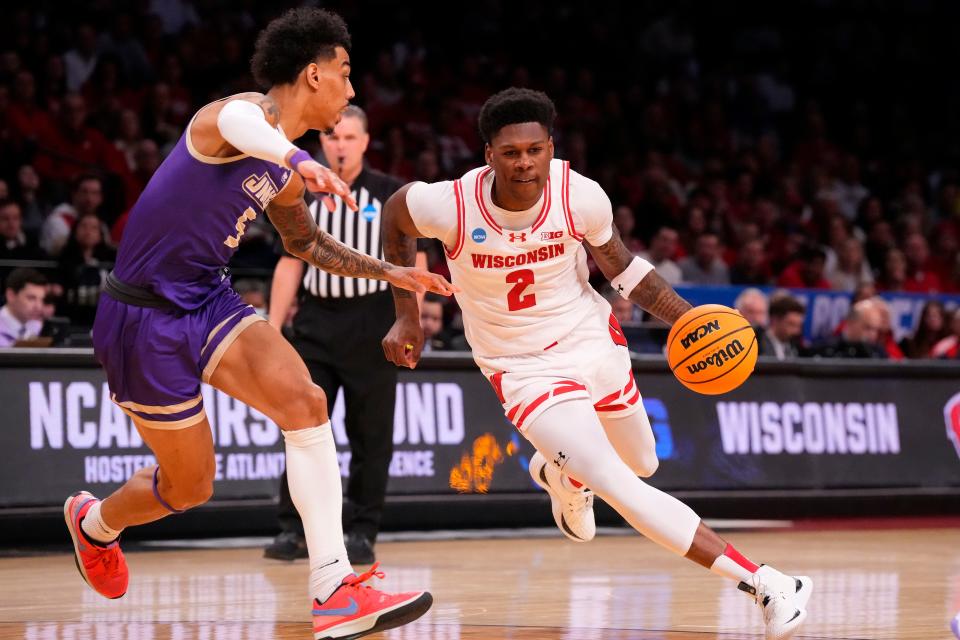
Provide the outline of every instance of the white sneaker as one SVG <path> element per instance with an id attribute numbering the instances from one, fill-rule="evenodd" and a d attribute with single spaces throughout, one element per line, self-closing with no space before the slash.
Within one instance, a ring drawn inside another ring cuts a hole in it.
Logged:
<path id="1" fill-rule="evenodd" d="M 812 580 L 806 576 L 788 576 L 767 565 L 763 565 L 751 578 L 750 583 L 740 582 L 738 588 L 752 595 L 757 603 L 762 608 L 766 629 L 765 636 L 767 640 L 785 640 L 791 638 L 807 617 L 806 605 L 812 591 Z"/>
<path id="2" fill-rule="evenodd" d="M 533 480 L 548 493 L 551 499 L 553 517 L 559 529 L 570 539 L 576 542 L 586 542 L 595 538 L 596 530 L 593 508 L 594 494 L 588 489 L 574 491 L 566 489 L 561 482 L 561 471 L 554 465 L 549 463 L 538 450 L 530 459 L 529 472 Z"/>

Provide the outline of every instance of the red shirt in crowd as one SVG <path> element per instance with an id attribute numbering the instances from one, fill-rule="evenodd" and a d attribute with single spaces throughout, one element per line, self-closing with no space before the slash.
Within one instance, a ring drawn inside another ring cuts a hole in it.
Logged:
<path id="1" fill-rule="evenodd" d="M 805 280 L 803 276 L 804 263 L 801 261 L 795 261 L 786 267 L 777 281 L 777 285 L 782 287 L 793 288 L 830 289 L 832 284 L 821 275 L 817 281 L 812 283 Z"/>

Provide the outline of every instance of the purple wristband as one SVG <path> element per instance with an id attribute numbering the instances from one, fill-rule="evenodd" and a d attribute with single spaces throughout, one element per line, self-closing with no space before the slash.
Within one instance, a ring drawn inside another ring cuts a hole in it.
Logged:
<path id="1" fill-rule="evenodd" d="M 307 161 L 311 161 L 312 158 L 308 152 L 299 148 L 291 157 L 290 155 L 289 163 L 291 167 L 294 171 L 297 171 L 297 166 L 300 162 Z"/>

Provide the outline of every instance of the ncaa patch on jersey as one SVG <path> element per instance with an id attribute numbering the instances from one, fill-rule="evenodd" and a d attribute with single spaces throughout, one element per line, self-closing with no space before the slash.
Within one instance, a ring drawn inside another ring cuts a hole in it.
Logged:
<path id="1" fill-rule="evenodd" d="M 478 243 L 482 243 L 486 240 L 487 236 L 486 231 L 481 228 L 477 228 L 472 231 L 471 236 L 474 242 Z"/>
<path id="2" fill-rule="evenodd" d="M 372 222 L 377 216 L 379 212 L 377 208 L 371 203 L 365 206 L 361 211 L 364 218 L 367 222 Z"/>

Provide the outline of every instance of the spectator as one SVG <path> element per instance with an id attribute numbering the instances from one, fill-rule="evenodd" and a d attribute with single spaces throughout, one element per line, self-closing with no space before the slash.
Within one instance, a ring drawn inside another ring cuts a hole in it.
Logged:
<path id="1" fill-rule="evenodd" d="M 903 339 L 900 344 L 901 349 L 907 358 L 916 359 L 931 358 L 934 346 L 949 335 L 943 304 L 937 300 L 930 300 L 924 304 L 916 329 L 912 336 Z"/>
<path id="2" fill-rule="evenodd" d="M 861 182 L 860 162 L 855 155 L 849 154 L 844 157 L 839 178 L 834 181 L 832 187 L 832 194 L 838 205 L 840 211 L 847 220 L 853 220 L 856 216 L 861 203 L 870 195 L 869 191 Z"/>
<path id="3" fill-rule="evenodd" d="M 773 357 L 779 360 L 794 358 L 800 355 L 800 342 L 803 332 L 803 326 L 806 309 L 802 303 L 788 294 L 781 294 L 773 297 L 769 304 L 769 325 L 765 331 L 758 333 L 759 355 Z"/>
<path id="4" fill-rule="evenodd" d="M 885 300 L 878 295 L 870 299 L 879 312 L 881 319 L 881 328 L 877 342 L 889 358 L 893 360 L 904 360 L 904 354 L 897 343 L 893 333 L 891 314 L 889 306 Z"/>
<path id="5" fill-rule="evenodd" d="M 720 242 L 718 236 L 711 232 L 706 232 L 697 237 L 695 243 L 694 255 L 683 258 L 679 264 L 684 282 L 688 284 L 713 286 L 720 285 L 728 285 L 730 281 L 727 265 L 720 259 Z"/>
<path id="6" fill-rule="evenodd" d="M 868 230 L 866 246 L 865 246 L 868 262 L 876 267 L 881 267 L 885 262 L 888 252 L 892 249 L 897 248 L 892 225 L 887 220 L 879 220 L 872 225 Z"/>
<path id="7" fill-rule="evenodd" d="M 76 46 L 64 54 L 64 61 L 66 72 L 67 89 L 72 92 L 78 92 L 89 78 L 96 67 L 98 59 L 97 46 L 97 35 L 92 25 L 84 23 L 78 26 L 76 33 Z"/>
<path id="8" fill-rule="evenodd" d="M 0 310 L 0 347 L 14 346 L 17 341 L 30 339 L 39 336 L 43 325 L 42 318 L 43 302 L 46 292 L 47 278 L 33 269 L 21 268 L 13 271 L 6 280 L 5 291 L 6 304 Z"/>
<path id="9" fill-rule="evenodd" d="M 742 245 L 738 253 L 736 262 L 730 270 L 730 283 L 738 285 L 755 285 L 760 286 L 770 284 L 770 275 L 763 241 L 759 239 L 754 239 L 746 242 Z"/>
<path id="10" fill-rule="evenodd" d="M 831 289 L 831 284 L 824 278 L 824 270 L 826 254 L 819 246 L 809 245 L 801 250 L 796 260 L 786 267 L 777 282 L 777 286 L 792 288 Z"/>
<path id="11" fill-rule="evenodd" d="M 198 14 L 190 2 L 183 0 L 149 0 L 149 13 L 159 17 L 163 32 L 168 35 L 178 34 L 187 25 L 196 25 L 200 22 Z"/>
<path id="12" fill-rule="evenodd" d="M 425 338 L 423 353 L 435 351 L 456 350 L 469 351 L 469 347 L 461 334 L 457 335 L 444 325 L 444 313 L 447 300 L 440 295 L 428 292 L 424 297 L 421 306 L 421 314 L 420 318 Z"/>
<path id="13" fill-rule="evenodd" d="M 8 116 L 15 136 L 23 142 L 34 144 L 45 136 L 50 134 L 54 127 L 54 123 L 48 110 L 41 107 L 37 99 L 36 83 L 34 73 L 24 69 L 17 72 L 14 83 L 13 99 L 8 112 Z"/>
<path id="14" fill-rule="evenodd" d="M 626 247 L 635 255 L 639 254 L 644 248 L 643 242 L 635 237 L 634 233 L 636 224 L 635 214 L 631 208 L 625 205 L 619 205 L 614 212 L 614 224 L 617 228 Z"/>
<path id="15" fill-rule="evenodd" d="M 883 359 L 888 356 L 880 345 L 881 334 L 884 328 L 882 313 L 873 300 L 863 300 L 852 306 L 846 317 L 843 329 L 839 337 L 829 339 L 816 346 L 812 351 L 812 355 L 828 358 L 861 358 Z"/>
<path id="16" fill-rule="evenodd" d="M 753 327 L 762 329 L 767 327 L 769 320 L 769 308 L 767 296 L 761 291 L 755 288 L 747 288 L 739 294 L 734 303 L 734 307 Z"/>
<path id="17" fill-rule="evenodd" d="M 16 195 L 21 208 L 23 219 L 23 228 L 33 234 L 39 233 L 42 224 L 53 207 L 41 193 L 39 176 L 32 165 L 26 164 L 19 167 L 17 172 Z"/>
<path id="18" fill-rule="evenodd" d="M 904 255 L 906 259 L 906 278 L 902 286 L 904 291 L 923 293 L 936 293 L 941 291 L 942 287 L 938 276 L 930 262 L 929 246 L 925 237 L 919 232 L 909 234 L 904 242 Z"/>
<path id="19" fill-rule="evenodd" d="M 956 307 L 950 315 L 949 335 L 937 342 L 931 350 L 931 357 L 936 358 L 946 358 L 955 359 L 960 357 L 960 307 Z"/>
<path id="20" fill-rule="evenodd" d="M 140 78 L 147 77 L 151 71 L 151 67 L 143 46 L 134 32 L 134 22 L 130 13 L 120 12 L 115 15 L 112 31 L 101 36 L 101 49 L 113 55 L 121 62 L 126 77 Z"/>
<path id="21" fill-rule="evenodd" d="M 98 130 L 88 125 L 88 113 L 85 99 L 79 93 L 69 93 L 63 99 L 56 127 L 51 133 L 40 140 L 34 164 L 38 172 L 44 180 L 72 181 L 84 173 L 93 171 L 114 174 L 122 179 L 128 175 L 126 161 L 122 153 Z"/>
<path id="22" fill-rule="evenodd" d="M 136 149 L 139 142 L 143 139 L 140 122 L 140 117 L 138 113 L 132 109 L 127 108 L 120 112 L 119 131 L 118 135 L 114 141 L 114 145 L 123 153 L 126 159 L 129 170 L 134 171 L 137 166 L 135 158 Z"/>
<path id="23" fill-rule="evenodd" d="M 56 207 L 45 221 L 41 230 L 40 243 L 41 248 L 49 255 L 55 257 L 59 256 L 65 245 L 78 218 L 82 216 L 91 215 L 96 216 L 103 201 L 102 183 L 99 177 L 92 175 L 82 175 L 75 181 L 70 201 L 62 203 Z"/>
<path id="24" fill-rule="evenodd" d="M 887 252 L 884 258 L 882 271 L 877 283 L 877 289 L 884 291 L 903 291 L 907 280 L 907 262 L 903 252 L 895 248 L 891 248 Z"/>
<path id="25" fill-rule="evenodd" d="M 429 149 L 425 149 L 418 155 L 415 168 L 416 176 L 416 180 L 426 182 L 433 182 L 439 180 L 441 175 L 439 162 L 436 151 Z"/>
<path id="26" fill-rule="evenodd" d="M 45 257 L 33 237 L 27 234 L 22 227 L 22 217 L 20 205 L 12 200 L 0 200 L 0 260 L 39 260 Z"/>
<path id="27" fill-rule="evenodd" d="M 679 235 L 675 229 L 665 226 L 659 228 L 653 237 L 648 251 L 640 251 L 637 255 L 653 264 L 658 274 L 672 286 L 679 286 L 683 280 L 683 276 L 679 266 L 672 259 L 676 252 L 679 239 Z"/>
<path id="28" fill-rule="evenodd" d="M 115 250 L 106 243 L 103 223 L 94 213 L 88 213 L 79 216 L 74 226 L 70 237 L 59 258 L 59 269 L 61 282 L 64 287 L 64 305 L 60 315 L 65 315 L 75 324 L 85 327 L 91 327 L 95 316 L 96 308 L 103 283 L 116 255 Z"/>
<path id="29" fill-rule="evenodd" d="M 824 276 L 834 290 L 853 292 L 860 284 L 873 282 L 873 275 L 865 259 L 863 247 L 861 241 L 854 237 L 848 237 L 843 243 L 832 266 L 826 269 Z"/>

